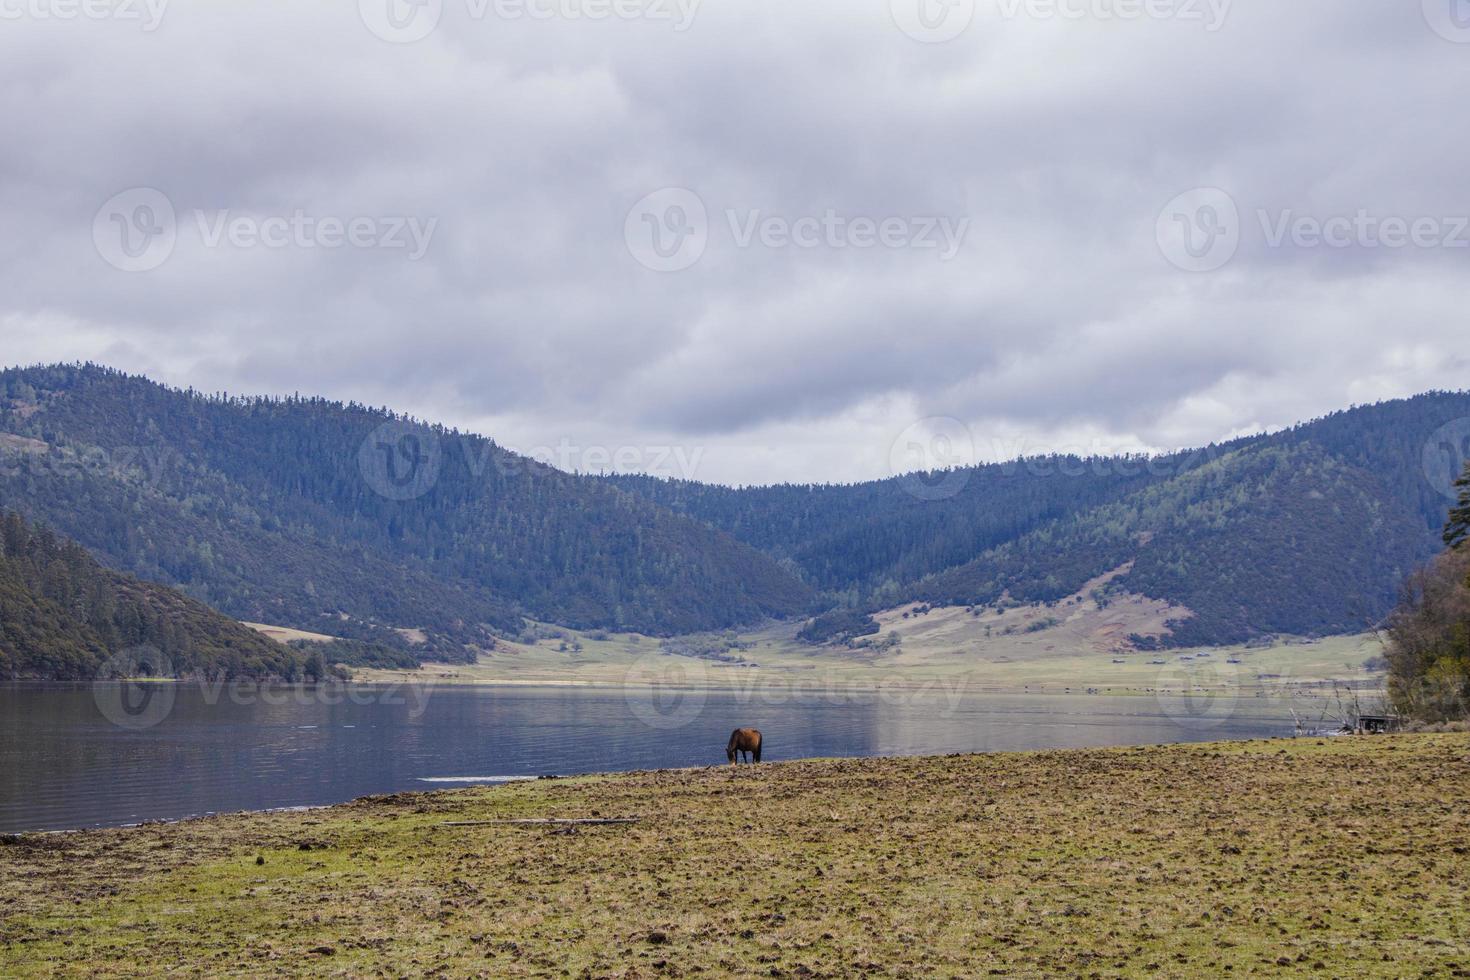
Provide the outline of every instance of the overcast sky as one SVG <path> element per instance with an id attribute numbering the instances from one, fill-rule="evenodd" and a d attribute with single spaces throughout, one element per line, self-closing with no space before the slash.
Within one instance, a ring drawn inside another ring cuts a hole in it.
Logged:
<path id="1" fill-rule="evenodd" d="M 912 465 L 1060 450 L 1117 452 L 1193 445 L 1383 398 L 1468 385 L 1470 1 L 1420 0 L 680 0 L 0 0 L 0 362 L 92 360 L 211 391 L 320 394 L 380 404 L 476 430 L 569 467 L 617 465 L 730 483 L 875 479 Z"/>

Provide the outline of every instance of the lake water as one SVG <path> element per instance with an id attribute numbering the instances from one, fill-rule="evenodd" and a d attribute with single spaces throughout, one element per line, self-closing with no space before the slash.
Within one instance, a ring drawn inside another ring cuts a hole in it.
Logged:
<path id="1" fill-rule="evenodd" d="M 528 689 L 402 686 L 303 689 L 215 688 L 186 685 L 0 685 L 0 833 L 110 826 L 220 812 L 329 804 L 386 792 L 439 789 L 516 777 L 724 764 L 724 744 L 733 727 L 755 726 L 766 734 L 765 762 L 814 757 L 941 754 L 1235 739 L 1290 734 L 1293 724 L 1286 703 L 1251 697 L 1195 700 L 1071 695 L 971 695 L 942 692 L 810 694 L 778 698 L 735 693 L 625 692 L 621 689 Z"/>

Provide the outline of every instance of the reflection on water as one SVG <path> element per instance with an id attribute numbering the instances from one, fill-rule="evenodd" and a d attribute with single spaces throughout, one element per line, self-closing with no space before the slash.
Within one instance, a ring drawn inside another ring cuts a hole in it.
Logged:
<path id="1" fill-rule="evenodd" d="M 965 696 L 941 690 L 893 695 L 750 697 L 736 693 L 628 694 L 621 689 L 369 688 L 259 691 L 242 698 L 190 685 L 168 685 L 168 691 L 108 691 L 86 686 L 0 686 L 0 832 L 116 825 L 212 812 L 328 804 L 375 793 L 448 788 L 515 777 L 724 764 L 724 743 L 735 726 L 762 729 L 767 762 L 810 757 L 934 754 L 1196 741 L 1281 735 L 1291 731 L 1290 712 L 1283 703 L 1251 698 L 1193 706 L 1141 697 L 1006 695 Z"/>

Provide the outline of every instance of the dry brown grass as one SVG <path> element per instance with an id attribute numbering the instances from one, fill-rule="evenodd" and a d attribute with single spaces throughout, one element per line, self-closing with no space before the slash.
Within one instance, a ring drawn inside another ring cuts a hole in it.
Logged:
<path id="1" fill-rule="evenodd" d="M 242 622 L 243 625 L 281 643 L 288 643 L 294 641 L 301 641 L 325 643 L 331 643 L 338 638 L 322 634 L 295 629 L 248 622 Z"/>

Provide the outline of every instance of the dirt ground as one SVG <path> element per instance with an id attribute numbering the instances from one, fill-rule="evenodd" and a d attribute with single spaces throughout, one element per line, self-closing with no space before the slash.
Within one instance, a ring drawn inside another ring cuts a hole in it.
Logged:
<path id="1" fill-rule="evenodd" d="M 1414 735 L 896 760 L 846 760 L 592 777 L 364 800 L 327 810 L 230 816 L 128 829 L 5 838 L 0 844 L 0 976 L 768 976 L 772 977 L 933 976 L 1470 976 L 1470 735 Z M 450 824 L 524 817 L 637 817 L 632 825 L 566 827 Z"/>

